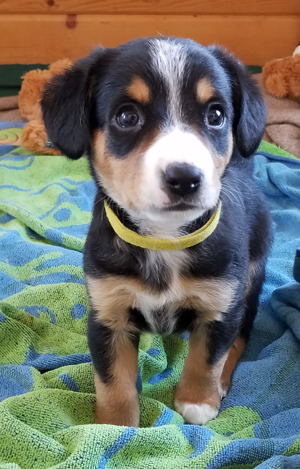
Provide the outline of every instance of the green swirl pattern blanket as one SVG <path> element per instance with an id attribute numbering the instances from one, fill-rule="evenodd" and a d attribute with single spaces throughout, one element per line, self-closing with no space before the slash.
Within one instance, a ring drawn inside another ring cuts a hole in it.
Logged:
<path id="1" fill-rule="evenodd" d="M 92 367 L 85 334 L 88 307 L 82 272 L 82 250 L 90 219 L 95 187 L 89 175 L 86 160 L 70 161 L 63 157 L 35 156 L 9 143 L 14 140 L 17 144 L 20 128 L 11 129 L 9 124 L 1 123 L 0 129 L 0 250 L 0 469 L 81 468 L 85 469 L 120 468 L 156 469 L 161 468 L 233 469 L 258 467 L 262 469 L 300 468 L 300 288 L 298 284 L 285 285 L 292 281 L 292 269 L 295 250 L 300 244 L 300 163 L 272 146 L 264 146 L 256 157 L 256 176 L 267 197 L 273 215 L 275 239 L 267 270 L 267 277 L 261 299 L 261 306 L 247 350 L 234 375 L 232 389 L 223 402 L 220 415 L 206 426 L 186 425 L 172 407 L 174 388 L 179 376 L 187 346 L 187 336 L 167 338 L 149 335 L 142 336 L 140 343 L 138 380 L 137 385 L 140 391 L 141 429 L 93 424 L 95 400 Z"/>

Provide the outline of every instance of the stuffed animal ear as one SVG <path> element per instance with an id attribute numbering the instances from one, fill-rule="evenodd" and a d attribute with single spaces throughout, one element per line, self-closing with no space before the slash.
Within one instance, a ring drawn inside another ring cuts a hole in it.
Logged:
<path id="1" fill-rule="evenodd" d="M 43 116 L 49 139 L 53 145 L 70 158 L 77 159 L 87 150 L 90 142 L 90 114 L 93 82 L 92 78 L 98 65 L 101 67 L 101 61 L 106 52 L 106 49 L 97 49 L 89 56 L 80 60 L 63 73 L 55 76 L 46 86 L 41 103 Z"/>
<path id="2" fill-rule="evenodd" d="M 216 46 L 210 46 L 210 51 L 220 62 L 223 67 L 226 71 L 231 81 L 234 113 L 234 118 L 233 127 L 235 144 L 243 157 L 247 157 L 254 153 L 258 146 L 262 138 L 265 126 L 265 121 L 266 115 L 264 102 L 261 94 L 256 84 L 250 75 L 245 66 L 227 51 Z"/>

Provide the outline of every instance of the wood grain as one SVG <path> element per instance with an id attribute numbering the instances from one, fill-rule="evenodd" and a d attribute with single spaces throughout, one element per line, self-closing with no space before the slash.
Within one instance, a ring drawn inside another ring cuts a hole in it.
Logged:
<path id="1" fill-rule="evenodd" d="M 139 0 L 20 0 L 0 0 L 0 13 L 9 13 L 52 14 L 89 14 L 93 13 L 102 14 L 209 14 L 233 14 L 237 15 L 246 14 L 265 14 L 269 15 L 288 14 L 300 14 L 300 0 L 252 0 L 248 1 L 242 0 Z"/>
<path id="2" fill-rule="evenodd" d="M 63 15 L 0 15 L 1 44 L 0 59 L 0 64 L 27 63 L 48 63 L 63 57 L 74 59 L 86 54 L 94 47 L 99 44 L 112 47 L 126 41 L 140 36 L 166 34 L 192 38 L 204 44 L 217 43 L 224 45 L 230 49 L 247 64 L 261 65 L 273 58 L 290 55 L 299 41 L 300 21 L 300 16 L 257 16 L 203 15 L 199 16 L 185 15 L 180 16 L 180 21 L 176 15 L 161 16 L 151 15 L 83 15 L 70 17 Z"/>

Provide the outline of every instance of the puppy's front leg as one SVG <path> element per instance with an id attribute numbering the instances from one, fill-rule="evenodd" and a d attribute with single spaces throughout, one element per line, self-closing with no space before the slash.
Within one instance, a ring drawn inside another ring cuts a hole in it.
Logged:
<path id="1" fill-rule="evenodd" d="M 89 316 L 88 331 L 89 346 L 94 364 L 95 372 L 96 396 L 96 422 L 128 426 L 139 426 L 139 410 L 136 386 L 138 347 L 139 333 L 130 320 L 129 312 L 134 300 L 134 296 L 126 286 L 126 279 L 116 276 L 108 276 L 97 278 L 86 275 L 86 281 L 92 309 Z"/>
<path id="2" fill-rule="evenodd" d="M 244 343 L 243 339 L 239 338 L 235 339 L 234 335 L 224 328 L 224 332 L 222 335 L 222 326 L 216 321 L 214 324 L 216 327 L 209 332 L 205 326 L 201 331 L 195 331 L 191 333 L 189 343 L 189 351 L 185 361 L 183 372 L 175 394 L 175 408 L 184 418 L 187 422 L 195 424 L 204 424 L 217 416 L 219 410 L 222 397 L 226 394 L 230 383 L 232 373 L 243 351 Z"/>
<path id="3" fill-rule="evenodd" d="M 97 318 L 97 312 L 93 311 L 89 317 L 89 325 L 88 329 L 89 345 L 95 370 L 96 402 L 96 423 L 130 426 L 139 426 L 139 407 L 136 386 L 138 346 L 138 338 L 132 336 L 126 331 L 117 331 L 102 324 Z"/>

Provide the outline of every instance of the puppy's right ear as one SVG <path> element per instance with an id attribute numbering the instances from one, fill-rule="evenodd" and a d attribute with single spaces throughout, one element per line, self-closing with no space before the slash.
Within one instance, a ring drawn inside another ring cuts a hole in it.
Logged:
<path id="1" fill-rule="evenodd" d="M 43 117 L 48 135 L 51 143 L 63 153 L 71 158 L 76 159 L 80 157 L 88 148 L 90 141 L 90 116 L 91 102 L 93 91 L 93 77 L 97 71 L 101 69 L 101 63 L 106 53 L 107 49 L 98 48 L 91 55 L 78 61 L 70 68 L 66 70 L 63 74 L 57 75 L 46 85 L 41 102 Z"/>

